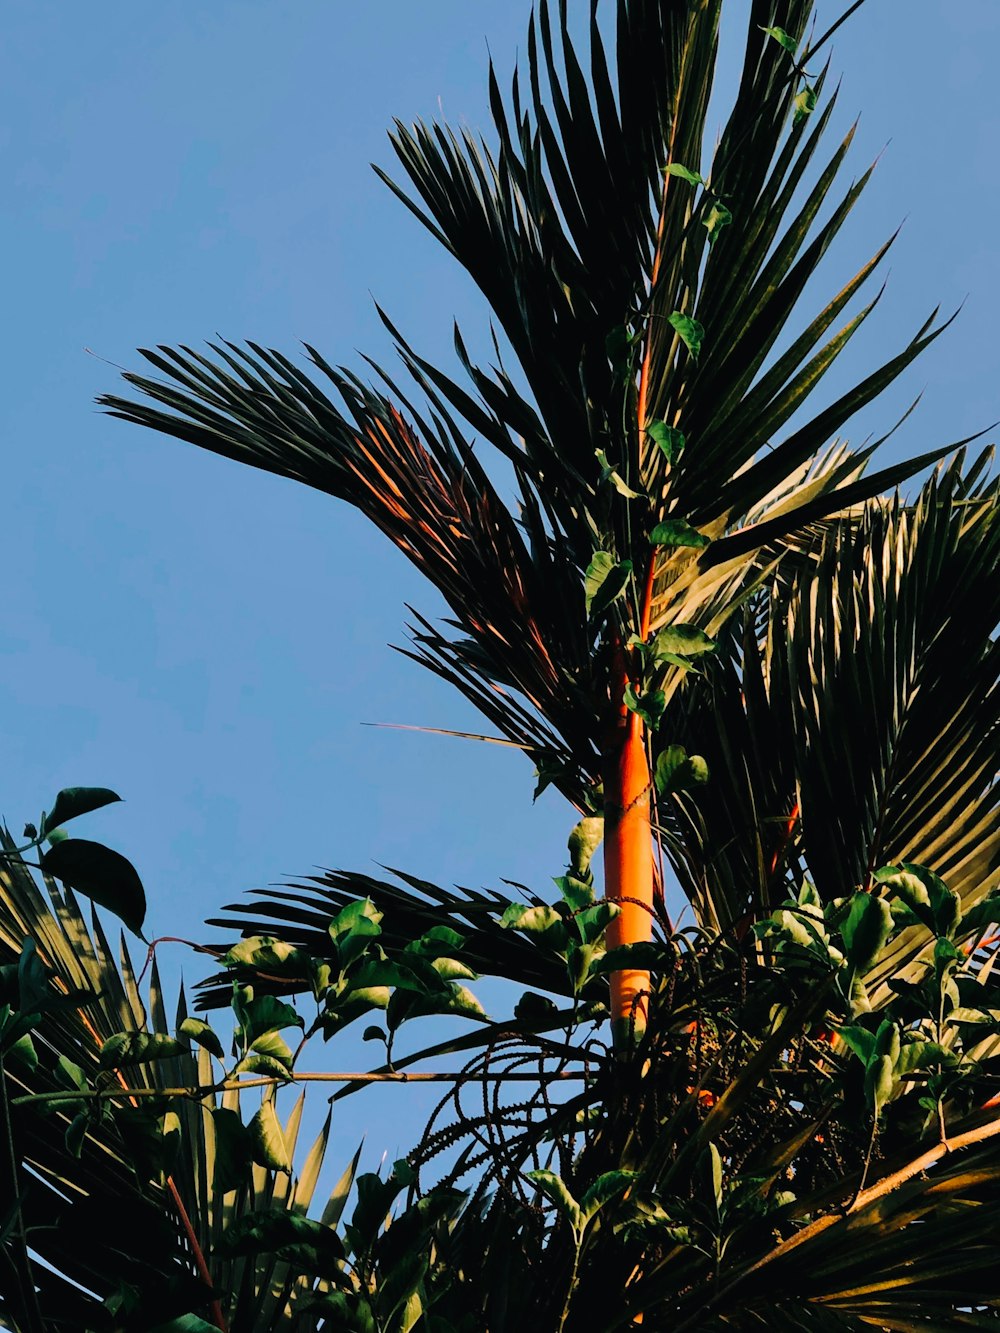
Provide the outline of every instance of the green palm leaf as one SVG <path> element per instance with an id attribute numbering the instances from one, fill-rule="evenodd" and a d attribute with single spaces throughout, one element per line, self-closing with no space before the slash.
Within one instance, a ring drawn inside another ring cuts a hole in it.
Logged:
<path id="1" fill-rule="evenodd" d="M 930 324 L 880 369 L 779 439 L 873 307 L 871 301 L 831 338 L 828 331 L 876 271 L 887 246 L 796 332 L 798 301 L 868 177 L 846 189 L 823 224 L 816 222 L 836 185 L 850 135 L 813 180 L 810 171 L 834 103 L 802 121 L 792 115 L 801 77 L 788 51 L 760 31 L 777 24 L 799 43 L 811 14 L 806 0 L 752 5 L 742 81 L 703 189 L 664 170 L 678 162 L 694 174 L 704 165 L 703 137 L 716 51 L 720 0 L 693 8 L 679 0 L 618 0 L 616 56 L 609 56 L 593 4 L 587 32 L 578 43 L 565 5 L 542 4 L 529 29 L 526 89 L 516 75 L 506 102 L 492 72 L 493 143 L 431 125 L 397 126 L 391 140 L 414 195 L 392 186 L 480 285 L 517 363 L 517 372 L 477 367 L 457 335 L 466 384 L 425 362 L 394 329 L 401 356 L 425 402 L 417 406 L 386 374 L 377 390 L 308 349 L 316 374 L 307 374 L 278 351 L 216 343 L 207 357 L 187 347 L 143 352 L 157 375 L 126 374 L 140 398 L 104 397 L 109 412 L 328 492 L 360 508 L 429 576 L 451 605 L 457 635 L 417 619 L 411 656 L 457 686 L 578 805 L 599 780 L 607 680 L 590 647 L 600 627 L 588 623 L 582 583 L 595 549 L 632 562 L 637 587 L 613 607 L 610 631 L 640 632 L 642 581 L 652 579 L 652 629 L 679 619 L 716 630 L 760 576 L 761 561 L 779 558 L 803 529 L 872 496 L 939 454 L 865 478 L 869 450 L 830 449 L 834 436 L 938 335 Z M 683 518 L 715 540 L 700 554 L 677 548 L 651 553 L 648 536 L 664 518 Z M 475 433 L 513 464 L 520 499 L 510 510 L 471 444 Z M 645 428 L 658 420 L 684 436 L 684 448 L 669 459 Z M 722 198 L 733 218 L 710 243 L 705 211 Z M 704 328 L 700 357 L 691 356 L 678 329 L 694 319 Z"/>

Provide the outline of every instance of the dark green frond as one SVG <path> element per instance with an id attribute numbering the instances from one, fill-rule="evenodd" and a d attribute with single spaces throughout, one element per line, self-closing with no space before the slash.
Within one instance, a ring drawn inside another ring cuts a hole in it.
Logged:
<path id="1" fill-rule="evenodd" d="M 494 891 L 443 888 L 399 871 L 392 871 L 399 884 L 355 872 L 329 871 L 300 885 L 253 890 L 253 901 L 229 904 L 224 915 L 207 923 L 245 935 L 274 934 L 321 957 L 329 946 L 328 923 L 347 903 L 369 897 L 383 915 L 381 938 L 387 949 L 399 949 L 434 925 L 447 924 L 466 938 L 455 956 L 474 970 L 510 979 L 520 985 L 559 995 L 570 994 L 564 962 L 555 954 L 548 956 L 524 937 L 498 924 L 512 898 Z M 231 980 L 220 990 L 220 978 L 211 978 L 198 1006 L 211 1007 L 228 1002 Z M 523 901 L 538 905 L 543 900 L 522 890 Z"/>
<path id="2" fill-rule="evenodd" d="M 880 865 L 906 861 L 932 866 L 969 905 L 993 889 L 1000 878 L 1000 836 L 996 833 L 996 774 L 1000 752 L 1000 660 L 995 635 L 1000 613 L 996 567 L 1000 554 L 996 482 L 974 483 L 985 457 L 964 477 L 961 456 L 927 484 L 914 507 L 876 502 L 816 532 L 792 580 L 773 579 L 744 611 L 742 637 L 729 633 L 704 682 L 688 688 L 664 732 L 708 760 L 712 789 L 672 799 L 663 815 L 670 852 L 686 893 L 698 904 L 700 917 L 724 927 L 775 905 L 787 881 L 810 877 L 827 899 L 866 885 Z"/>
<path id="3" fill-rule="evenodd" d="M 835 453 L 838 433 L 938 335 L 929 324 L 898 354 L 820 411 L 802 415 L 825 375 L 879 299 L 848 312 L 886 254 L 887 244 L 816 314 L 799 322 L 800 299 L 869 177 L 836 192 L 851 134 L 814 170 L 837 95 L 827 97 L 825 69 L 809 85 L 821 104 L 811 117 L 795 113 L 805 74 L 791 52 L 761 29 L 775 26 L 801 46 L 812 14 L 808 0 L 756 0 L 751 9 L 742 77 L 711 165 L 702 144 L 716 58 L 721 0 L 618 0 L 615 52 L 610 54 L 594 3 L 587 23 L 545 0 L 530 23 L 524 80 L 516 72 L 507 98 L 491 69 L 492 141 L 435 125 L 397 125 L 391 139 L 414 196 L 411 206 L 480 286 L 517 365 L 508 372 L 498 339 L 494 366 L 478 367 L 459 333 L 455 343 L 465 382 L 430 364 L 386 321 L 425 406 L 419 406 L 382 371 L 378 391 L 309 350 L 315 370 L 336 389 L 337 402 L 280 352 L 215 344 L 210 355 L 165 348 L 144 353 L 161 377 L 128 374 L 141 401 L 110 395 L 101 400 L 111 413 L 331 493 L 361 509 L 431 579 L 451 605 L 460 636 L 421 624 L 412 656 L 458 686 L 509 738 L 562 775 L 556 785 L 576 803 L 598 779 L 607 696 L 606 664 L 592 646 L 681 620 L 717 630 L 754 586 L 761 569 L 800 543 L 799 531 L 876 495 L 942 452 L 865 476 L 869 450 Z M 592 557 L 602 551 L 633 574 L 605 620 L 588 618 L 582 586 Z M 683 519 L 711 541 L 704 551 L 650 548 L 649 538 L 663 519 Z M 474 437 L 512 466 L 520 499 L 509 508 L 473 446 Z"/>

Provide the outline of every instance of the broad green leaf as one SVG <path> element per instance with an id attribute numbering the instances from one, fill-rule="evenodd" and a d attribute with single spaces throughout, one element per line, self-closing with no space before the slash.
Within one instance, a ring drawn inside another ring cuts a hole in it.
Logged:
<path id="1" fill-rule="evenodd" d="M 900 1029 L 896 1022 L 886 1018 L 880 1024 L 875 1035 L 875 1054 L 879 1056 L 888 1055 L 894 1064 L 899 1057 L 901 1046 Z"/>
<path id="2" fill-rule="evenodd" d="M 632 563 L 628 560 L 617 563 L 609 552 L 597 551 L 594 555 L 586 572 L 585 587 L 585 600 L 587 612 L 591 619 L 596 619 L 603 614 L 620 595 L 625 591 L 632 573 Z"/>
<path id="3" fill-rule="evenodd" d="M 585 943 L 595 943 L 601 938 L 610 922 L 618 913 L 617 905 L 601 899 L 585 910 L 574 913 L 573 920 Z"/>
<path id="4" fill-rule="evenodd" d="M 291 1265 L 294 1271 L 307 1273 L 312 1276 L 333 1276 L 344 1257 L 343 1246 L 334 1229 L 320 1222 L 280 1207 L 258 1209 L 236 1220 L 225 1232 L 219 1247 L 227 1256 L 247 1256 L 270 1254 Z"/>
<path id="5" fill-rule="evenodd" d="M 798 894 L 798 903 L 800 907 L 816 909 L 822 915 L 823 904 L 819 894 L 812 882 L 808 880 L 804 880 Z"/>
<path id="6" fill-rule="evenodd" d="M 872 893 L 858 892 L 852 896 L 848 913 L 840 927 L 848 963 L 858 973 L 865 973 L 877 960 L 891 933 L 893 924 L 889 903 Z"/>
<path id="7" fill-rule="evenodd" d="M 176 1115 L 171 1115 L 172 1131 L 166 1132 L 166 1116 L 147 1099 L 135 1106 L 116 1106 L 112 1112 L 117 1130 L 122 1139 L 125 1156 L 141 1180 L 157 1180 L 172 1169 L 180 1142 Z"/>
<path id="8" fill-rule="evenodd" d="M 579 995 L 590 978 L 592 965 L 604 951 L 597 946 L 589 943 L 572 941 L 568 946 L 566 956 L 567 975 L 574 995 Z"/>
<path id="9" fill-rule="evenodd" d="M 291 1162 L 284 1136 L 273 1100 L 265 1100 L 247 1128 L 250 1141 L 251 1154 L 254 1160 L 263 1166 L 284 1173 L 291 1173 Z"/>
<path id="10" fill-rule="evenodd" d="M 933 929 L 934 916 L 928 889 L 921 878 L 904 870 L 898 866 L 886 866 L 877 871 L 873 877 L 875 882 L 884 885 L 888 892 L 895 895 L 920 921 Z"/>
<path id="11" fill-rule="evenodd" d="M 193 1017 L 187 1017 L 182 1021 L 177 1030 L 178 1036 L 185 1037 L 206 1049 L 220 1060 L 224 1058 L 224 1051 L 220 1039 L 208 1023 L 203 1020 Z"/>
<path id="12" fill-rule="evenodd" d="M 714 244 L 723 228 L 732 223 L 732 213 L 729 208 L 717 200 L 713 199 L 701 223 L 707 229 L 710 246 Z"/>
<path id="13" fill-rule="evenodd" d="M 525 1177 L 532 1181 L 537 1187 L 554 1205 L 559 1213 L 569 1224 L 575 1233 L 579 1234 L 584 1224 L 580 1206 L 574 1198 L 563 1180 L 552 1171 L 539 1169 L 527 1172 Z"/>
<path id="14" fill-rule="evenodd" d="M 268 1055 L 255 1052 L 250 1052 L 236 1064 L 232 1071 L 233 1077 L 243 1074 L 254 1074 L 260 1076 L 277 1079 L 288 1083 L 293 1077 L 286 1064 Z"/>
<path id="15" fill-rule="evenodd" d="M 415 1015 L 419 996 L 412 991 L 401 989 L 396 989 L 391 996 L 385 1012 L 385 1022 L 390 1033 L 394 1034 L 404 1022 Z M 443 1002 L 436 997 L 439 1005 Z"/>
<path id="16" fill-rule="evenodd" d="M 657 791 L 662 796 L 690 790 L 708 782 L 709 776 L 707 763 L 700 755 L 689 756 L 683 746 L 670 745 L 657 756 L 654 774 L 654 780 Z"/>
<path id="17" fill-rule="evenodd" d="M 581 1196 L 580 1207 L 585 1222 L 589 1221 L 601 1208 L 614 1199 L 621 1197 L 630 1189 L 637 1178 L 637 1172 L 626 1170 L 616 1170 L 599 1175 Z"/>
<path id="18" fill-rule="evenodd" d="M 352 984 L 348 996 L 352 998 L 361 991 L 386 987 L 414 991 L 421 994 L 427 993 L 428 989 L 439 992 L 443 989 L 443 984 L 428 960 L 415 953 L 408 955 L 404 954 L 395 959 L 365 959 L 352 975 Z"/>
<path id="19" fill-rule="evenodd" d="M 855 973 L 851 982 L 850 991 L 851 1017 L 856 1017 L 860 1014 L 870 1012 L 872 1007 L 867 987 L 861 973 Z"/>
<path id="20" fill-rule="evenodd" d="M 365 1173 L 357 1178 L 357 1197 L 350 1225 L 346 1230 L 351 1248 L 355 1254 L 361 1253 L 373 1243 L 383 1225 L 393 1203 L 407 1182 L 398 1176 L 394 1170 L 384 1181 L 377 1173 Z"/>
<path id="21" fill-rule="evenodd" d="M 704 336 L 704 328 L 697 320 L 676 310 L 668 316 L 668 321 L 688 350 L 693 360 L 697 361 L 701 349 Z"/>
<path id="22" fill-rule="evenodd" d="M 778 909 L 773 914 L 771 920 L 776 928 L 784 938 L 804 948 L 812 948 L 817 942 L 817 934 L 807 921 L 798 913 L 784 909 Z"/>
<path id="23" fill-rule="evenodd" d="M 926 888 L 933 913 L 933 926 L 939 935 L 945 935 L 951 937 L 961 917 L 961 904 L 957 895 L 949 889 L 942 878 L 927 868 L 917 864 L 906 862 L 901 867 L 904 873 L 914 876 L 920 880 Z"/>
<path id="24" fill-rule="evenodd" d="M 664 947 L 652 941 L 641 941 L 610 949 L 595 962 L 591 970 L 594 975 L 600 975 L 632 968 L 649 971 L 662 967 L 665 961 Z"/>
<path id="25" fill-rule="evenodd" d="M 1000 1011 L 988 1011 L 960 1006 L 952 1010 L 947 1016 L 946 1021 L 950 1023 L 962 1025 L 990 1025 L 995 1027 L 1000 1019 Z"/>
<path id="26" fill-rule="evenodd" d="M 245 966 L 280 975 L 305 975 L 307 970 L 305 962 L 296 948 L 288 943 L 269 935 L 247 937 L 229 950 L 222 960 L 226 966 Z"/>
<path id="27" fill-rule="evenodd" d="M 1000 922 L 1000 896 L 991 893 L 988 897 L 978 903 L 962 916 L 956 934 L 962 937 L 974 931 L 981 931 Z"/>
<path id="28" fill-rule="evenodd" d="M 485 1017 L 485 1011 L 482 1005 L 475 995 L 466 987 L 456 983 L 449 988 L 451 992 L 446 1011 L 466 1016 Z"/>
<path id="29" fill-rule="evenodd" d="M 837 1026 L 833 1029 L 844 1043 L 861 1061 L 867 1068 L 875 1052 L 875 1035 L 866 1029 L 857 1025 Z"/>
<path id="30" fill-rule="evenodd" d="M 362 1005 L 369 1009 L 385 1009 L 388 1004 L 390 996 L 390 989 L 386 986 L 367 986 L 358 988 L 352 987 L 348 992 L 346 998 L 351 1005 Z"/>
<path id="31" fill-rule="evenodd" d="M 682 624 L 676 624 L 665 627 L 657 632 L 647 649 L 647 654 L 655 661 L 666 659 L 669 653 L 689 658 L 716 651 L 716 641 L 695 626 Z"/>
<path id="32" fill-rule="evenodd" d="M 294 1007 L 272 995 L 264 995 L 244 1000 L 238 1015 L 249 1045 L 265 1033 L 291 1027 L 304 1027 L 304 1020 Z"/>
<path id="33" fill-rule="evenodd" d="M 430 959 L 454 954 L 464 946 L 467 937 L 451 928 L 444 926 L 434 926 L 417 939 L 409 942 L 405 947 L 405 953 L 413 952 Z"/>
<path id="34" fill-rule="evenodd" d="M 796 126 L 806 119 L 813 111 L 817 103 L 817 93 L 812 86 L 807 85 L 795 97 L 793 105 L 793 121 Z"/>
<path id="35" fill-rule="evenodd" d="M 636 499 L 641 498 L 641 493 L 629 487 L 620 474 L 609 461 L 605 450 L 597 449 L 596 456 L 602 471 L 602 481 L 611 483 L 617 492 L 627 499 Z"/>
<path id="36" fill-rule="evenodd" d="M 278 1031 L 269 1030 L 254 1039 L 250 1047 L 252 1051 L 276 1061 L 288 1070 L 291 1066 L 292 1058 L 292 1051 Z"/>
<path id="37" fill-rule="evenodd" d="M 567 937 L 565 924 L 561 915 L 553 907 L 546 905 L 530 906 L 522 904 L 511 904 L 505 911 L 500 921 L 501 927 L 515 929 L 538 937 L 551 947 L 558 949 L 565 947 Z"/>
<path id="38" fill-rule="evenodd" d="M 66 1150 L 73 1159 L 79 1159 L 82 1153 L 82 1149 L 90 1121 L 89 1111 L 83 1110 L 75 1115 L 67 1126 L 64 1135 L 64 1142 Z"/>
<path id="39" fill-rule="evenodd" d="M 56 828 L 72 819 L 121 800 L 117 794 L 109 789 L 94 787 L 74 787 L 61 790 L 58 794 L 52 808 L 45 816 L 37 835 L 44 838 L 49 836 Z"/>
<path id="40" fill-rule="evenodd" d="M 679 163 L 671 163 L 665 169 L 665 174 L 679 178 L 693 185 L 704 185 L 704 179 L 698 172 L 694 171 Z"/>
<path id="41" fill-rule="evenodd" d="M 404 953 L 398 956 L 399 984 L 402 988 L 412 990 L 420 994 L 439 995 L 447 995 L 448 985 L 439 974 L 435 966 L 435 960 L 416 955 L 408 955 Z"/>
<path id="42" fill-rule="evenodd" d="M 866 1070 L 864 1086 L 866 1095 L 874 1106 L 876 1115 L 880 1114 L 882 1108 L 892 1093 L 895 1083 L 893 1061 L 889 1055 L 876 1055 Z"/>
<path id="43" fill-rule="evenodd" d="M 723 1172 L 721 1156 L 715 1144 L 710 1142 L 707 1148 L 708 1166 L 714 1199 L 717 1209 L 721 1208 L 723 1200 Z"/>
<path id="44" fill-rule="evenodd" d="M 934 1067 L 943 1064 L 955 1063 L 954 1055 L 935 1042 L 918 1040 L 912 1040 L 902 1045 L 896 1064 L 896 1073 L 898 1077 L 922 1069 Z"/>
<path id="45" fill-rule="evenodd" d="M 335 936 L 336 959 L 339 970 L 344 971 L 357 959 L 369 951 L 374 940 L 381 935 L 381 925 L 363 917 L 347 930 L 343 930 Z"/>
<path id="46" fill-rule="evenodd" d="M 776 26 L 762 27 L 761 30 L 769 37 L 776 41 L 785 49 L 790 52 L 794 53 L 797 48 L 797 43 L 795 39 L 786 32 L 783 28 Z"/>
<path id="47" fill-rule="evenodd" d="M 13 1062 L 29 1073 L 34 1073 L 38 1066 L 38 1055 L 30 1033 L 25 1033 L 16 1040 L 4 1052 L 4 1061 Z"/>
<path id="48" fill-rule="evenodd" d="M 592 904 L 595 896 L 592 882 L 581 880 L 572 875 L 555 877 L 553 881 L 563 900 L 571 910 L 575 912 Z"/>
<path id="49" fill-rule="evenodd" d="M 951 936 L 958 925 L 961 913 L 961 905 L 958 898 L 938 875 L 921 865 L 907 862 L 896 866 L 886 866 L 877 871 L 874 878 L 899 897 L 921 921 L 937 934 Z"/>
<path id="50" fill-rule="evenodd" d="M 604 836 L 604 819 L 602 815 L 584 817 L 573 827 L 568 840 L 568 848 L 570 855 L 570 868 L 573 876 L 580 879 L 588 874 L 591 861 Z"/>
<path id="51" fill-rule="evenodd" d="M 239 1187 L 248 1179 L 252 1156 L 252 1143 L 248 1130 L 235 1110 L 216 1107 L 211 1110 L 215 1141 L 213 1189 L 221 1195 Z"/>
<path id="52" fill-rule="evenodd" d="M 89 1085 L 85 1072 L 81 1067 L 64 1056 L 60 1055 L 57 1060 L 54 1070 L 55 1081 L 68 1090 L 88 1091 Z"/>
<path id="53" fill-rule="evenodd" d="M 657 524 L 650 533 L 649 542 L 655 546 L 704 548 L 709 545 L 709 539 L 683 519 L 668 519 Z"/>
<path id="54" fill-rule="evenodd" d="M 643 719 L 647 726 L 653 731 L 657 728 L 665 710 L 666 704 L 666 698 L 663 690 L 652 690 L 638 694 L 630 682 L 625 688 L 624 699 L 626 707 Z"/>
<path id="55" fill-rule="evenodd" d="M 120 918 L 130 930 L 141 937 L 146 908 L 144 888 L 134 867 L 123 855 L 95 842 L 74 838 L 68 838 L 53 845 L 39 860 L 43 871 L 88 897 Z"/>
<path id="56" fill-rule="evenodd" d="M 168 1058 L 187 1053 L 187 1047 L 175 1038 L 166 1034 L 138 1032 L 121 1032 L 110 1037 L 105 1041 L 100 1051 L 99 1062 L 102 1069 L 115 1069 L 130 1065 Z"/>
<path id="57" fill-rule="evenodd" d="M 685 446 L 685 436 L 680 430 L 667 425 L 664 421 L 656 419 L 649 422 L 645 428 L 647 434 L 661 450 L 669 462 L 675 462 Z"/>
<path id="58" fill-rule="evenodd" d="M 479 980 L 479 974 L 457 959 L 441 956 L 433 959 L 431 965 L 440 977 L 447 981 Z"/>
<path id="59" fill-rule="evenodd" d="M 333 918 L 329 927 L 329 932 L 334 941 L 341 935 L 364 923 L 377 926 L 381 923 L 383 915 L 375 906 L 369 897 L 351 902 L 341 909 Z"/>
<path id="60" fill-rule="evenodd" d="M 514 1006 L 514 1015 L 517 1020 L 530 1024 L 537 1022 L 546 1022 L 557 1010 L 555 1003 L 548 997 L 527 990 L 520 998 Z"/>

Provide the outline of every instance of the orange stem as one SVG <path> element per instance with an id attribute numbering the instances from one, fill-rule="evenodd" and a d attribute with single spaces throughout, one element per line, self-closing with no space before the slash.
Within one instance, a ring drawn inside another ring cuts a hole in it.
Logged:
<path id="1" fill-rule="evenodd" d="M 606 755 L 604 867 L 606 900 L 619 904 L 619 914 L 609 925 L 606 936 L 608 949 L 651 939 L 654 914 L 654 869 L 650 806 L 650 778 L 641 719 L 625 707 L 624 696 L 627 674 L 624 652 L 620 646 L 615 651 L 612 681 L 617 712 L 612 743 Z M 648 1011 L 649 973 L 643 969 L 627 968 L 611 975 L 612 1019 L 616 1032 L 644 1030 Z"/>
<path id="2" fill-rule="evenodd" d="M 791 839 L 798 821 L 800 812 L 799 804 L 796 800 L 786 825 L 780 842 L 774 852 L 770 866 L 770 874 L 773 876 L 777 869 L 781 858 Z"/>

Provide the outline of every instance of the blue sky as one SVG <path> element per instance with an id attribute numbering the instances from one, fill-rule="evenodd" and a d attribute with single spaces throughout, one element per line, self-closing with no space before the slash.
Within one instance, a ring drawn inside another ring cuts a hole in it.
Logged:
<path id="1" fill-rule="evenodd" d="M 561 868 L 572 812 L 555 796 L 531 806 L 531 767 L 512 751 L 359 726 L 374 720 L 479 729 L 477 716 L 443 685 L 385 647 L 401 639 L 404 601 L 436 614 L 439 604 L 404 561 L 351 511 L 328 498 L 105 418 L 92 407 L 95 394 L 117 388 L 114 365 L 137 366 L 136 345 L 249 337 L 289 351 L 313 341 L 330 360 L 361 368 L 357 348 L 389 359 L 373 295 L 422 351 L 448 360 L 453 317 L 472 333 L 486 326 L 474 289 L 368 170 L 371 159 L 392 169 L 385 131 L 395 114 L 486 126 L 486 45 L 505 72 L 523 41 L 527 5 L 383 0 L 353 7 L 322 0 L 217 0 L 210 6 L 67 5 L 63 0 L 8 0 L 0 65 L 0 146 L 7 197 L 2 217 L 5 292 L 3 429 L 5 613 L 0 624 L 0 711 L 5 737 L 0 814 L 17 831 L 65 784 L 112 785 L 128 802 L 90 817 L 80 833 L 105 839 L 135 861 L 150 894 L 149 932 L 199 936 L 202 919 L 251 888 L 330 865 L 369 871 L 377 860 L 446 883 L 498 885 L 501 876 L 543 888 Z M 856 173 L 885 148 L 872 183 L 832 254 L 815 300 L 826 299 L 904 218 L 882 307 L 829 382 L 829 396 L 914 333 L 932 307 L 966 305 L 957 323 L 885 401 L 851 426 L 854 440 L 884 429 L 921 388 L 925 402 L 886 456 L 921 452 L 986 426 L 1000 415 L 995 323 L 1000 280 L 995 234 L 1000 113 L 993 93 L 1000 29 L 997 1 L 871 0 L 835 41 L 834 68 L 844 72 L 839 125 L 863 112 L 852 162 Z M 387 1104 L 371 1125 L 372 1148 L 408 1146 Z M 719 80 L 730 87 L 734 68 L 727 48 Z M 733 27 L 749 6 L 730 3 Z"/>

